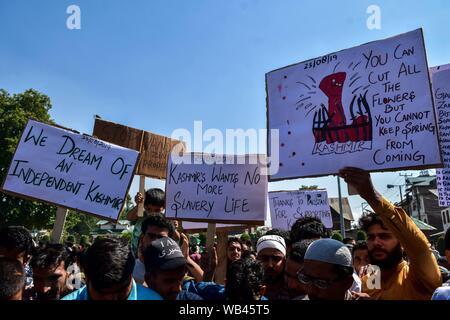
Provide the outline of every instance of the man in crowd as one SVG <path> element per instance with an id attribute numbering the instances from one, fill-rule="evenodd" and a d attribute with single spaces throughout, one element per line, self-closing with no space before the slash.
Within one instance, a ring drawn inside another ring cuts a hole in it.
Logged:
<path id="1" fill-rule="evenodd" d="M 141 234 L 139 235 L 138 246 L 138 255 L 136 261 L 135 267 L 133 273 L 133 277 L 136 282 L 140 284 L 143 284 L 145 280 L 145 273 L 144 258 L 143 254 L 148 246 L 150 246 L 152 242 L 158 239 L 165 237 L 172 237 L 175 231 L 174 227 L 171 221 L 162 216 L 158 214 L 145 218 L 141 226 Z"/>
<path id="2" fill-rule="evenodd" d="M 304 300 L 352 300 L 352 295 L 349 290 L 353 282 L 353 271 L 351 254 L 348 248 L 342 242 L 332 239 L 327 238 L 317 240 L 310 244 L 305 254 L 303 267 L 298 274 L 298 279 L 307 294 Z"/>
<path id="3" fill-rule="evenodd" d="M 32 274 L 29 264 L 34 246 L 32 238 L 30 232 L 25 228 L 21 226 L 10 226 L 0 229 L 0 257 L 7 257 L 15 259 L 21 262 L 25 268 L 26 278 L 26 289 L 30 289 L 33 285 Z"/>
<path id="4" fill-rule="evenodd" d="M 312 239 L 314 240 L 328 237 L 328 232 L 323 224 L 320 219 L 314 217 L 310 217 L 306 216 L 308 217 L 303 217 L 296 220 L 296 222 L 292 225 L 290 233 L 290 240 L 292 243 L 300 241 L 306 239 Z"/>
<path id="5" fill-rule="evenodd" d="M 264 265 L 264 284 L 266 287 L 266 295 L 269 300 L 285 300 L 290 299 L 286 289 L 284 279 L 284 273 L 286 258 L 286 247 L 284 239 L 280 236 L 276 235 L 264 235 L 257 242 L 257 259 Z"/>
<path id="6" fill-rule="evenodd" d="M 403 209 L 394 206 L 377 192 L 373 186 L 369 172 L 356 168 L 345 168 L 340 171 L 340 176 L 357 191 L 362 198 L 372 207 L 375 213 L 365 214 L 360 220 L 360 225 L 367 234 L 368 238 L 367 242 L 370 262 L 374 265 L 378 266 L 381 273 L 367 274 L 362 277 L 362 289 L 374 299 L 397 300 L 403 299 L 414 300 L 429 300 L 435 289 L 441 285 L 440 273 L 436 259 L 433 254 L 428 240 Z M 409 263 L 403 259 L 403 250 L 405 250 L 409 260 Z M 376 283 L 378 278 L 381 286 Z"/>
<path id="7" fill-rule="evenodd" d="M 443 286 L 439 287 L 434 293 L 432 297 L 432 300 L 450 300 L 450 280 L 443 284 Z M 449 227 L 446 231 L 445 236 L 445 255 L 448 262 L 450 265 L 450 229 Z"/>
<path id="8" fill-rule="evenodd" d="M 63 298 L 62 300 L 161 300 L 160 295 L 151 289 L 144 287 L 133 280 L 132 275 L 135 262 L 134 256 L 128 243 L 124 239 L 107 238 L 97 239 L 81 259 L 81 265 L 86 277 L 87 285 Z"/>
<path id="9" fill-rule="evenodd" d="M 265 290 L 265 286 L 263 285 L 264 277 L 264 268 L 260 262 L 252 259 L 241 259 L 232 263 L 227 270 L 225 290 L 225 298 L 230 301 L 246 301 L 267 300 L 264 296 Z"/>
<path id="10" fill-rule="evenodd" d="M 298 274 L 299 270 L 303 267 L 304 256 L 308 247 L 314 240 L 310 239 L 305 239 L 300 241 L 293 244 L 291 251 L 289 255 L 286 260 L 285 270 L 284 274 L 286 286 L 288 291 L 289 297 L 292 300 L 302 300 L 306 294 L 303 286 L 299 283 L 298 278 Z"/>
<path id="11" fill-rule="evenodd" d="M 182 286 L 187 270 L 187 261 L 181 249 L 173 239 L 168 237 L 163 237 L 152 242 L 146 249 L 144 253 L 145 269 L 145 281 L 148 286 L 163 297 L 164 300 L 203 300 L 201 297 L 192 293 L 182 290 Z"/>
<path id="12" fill-rule="evenodd" d="M 356 273 L 359 277 L 361 274 L 361 270 L 369 264 L 369 254 L 368 250 L 367 243 L 366 241 L 358 241 L 353 247 L 352 252 L 353 266 Z"/>
<path id="13" fill-rule="evenodd" d="M 353 246 L 356 245 L 356 240 L 351 237 L 347 237 L 343 239 L 343 242 L 344 244 Z"/>
<path id="14" fill-rule="evenodd" d="M 243 250 L 242 248 L 242 244 L 241 240 L 235 237 L 233 237 L 228 239 L 227 252 L 227 265 L 229 266 L 235 261 L 240 259 Z"/>
<path id="15" fill-rule="evenodd" d="M 136 206 L 127 213 L 127 219 L 132 222 L 135 222 L 133 232 L 131 243 L 132 248 L 133 252 L 137 257 L 138 251 L 139 240 L 141 232 L 141 226 L 146 217 L 157 214 L 163 214 L 165 207 L 165 195 L 164 191 L 158 188 L 153 188 L 146 191 L 145 198 L 142 194 L 138 192 L 135 197 Z M 143 217 L 138 217 L 138 205 L 143 202 L 144 204 L 144 212 Z"/>
<path id="16" fill-rule="evenodd" d="M 10 258 L 2 257 L 0 260 L 0 301 L 5 300 L 22 300 L 23 293 L 25 285 L 25 279 L 26 277 L 24 268 L 21 262 L 14 258 Z"/>
<path id="17" fill-rule="evenodd" d="M 31 260 L 30 264 L 33 270 L 33 277 L 34 287 L 27 294 L 28 298 L 32 300 L 58 300 L 62 297 L 70 293 L 73 289 L 68 287 L 68 274 L 67 269 L 71 263 L 71 258 L 64 245 L 57 244 L 49 244 L 43 248 L 37 249 Z"/>

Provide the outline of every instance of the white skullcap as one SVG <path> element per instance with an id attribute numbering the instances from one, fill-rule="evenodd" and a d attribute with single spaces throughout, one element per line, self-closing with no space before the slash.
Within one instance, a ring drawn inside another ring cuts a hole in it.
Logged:
<path id="1" fill-rule="evenodd" d="M 310 244 L 304 256 L 304 260 L 308 260 L 319 261 L 341 266 L 352 267 L 352 256 L 349 250 L 346 245 L 339 241 L 333 239 L 327 238 L 323 238 L 315 241 Z"/>
<path id="2" fill-rule="evenodd" d="M 281 236 L 275 235 L 265 235 L 260 238 L 257 242 L 257 255 L 262 250 L 267 248 L 271 248 L 276 249 L 283 253 L 285 256 L 286 254 L 286 245 L 284 240 Z"/>

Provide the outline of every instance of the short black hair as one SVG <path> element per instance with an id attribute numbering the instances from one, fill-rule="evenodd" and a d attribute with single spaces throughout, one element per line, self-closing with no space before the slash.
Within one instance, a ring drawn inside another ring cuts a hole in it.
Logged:
<path id="1" fill-rule="evenodd" d="M 141 229 L 141 233 L 144 234 L 149 226 L 155 226 L 159 228 L 164 228 L 168 229 L 168 237 L 172 237 L 175 231 L 174 225 L 173 225 L 172 221 L 166 218 L 163 215 L 159 214 L 155 214 L 157 215 L 152 215 L 148 217 L 142 222 Z"/>
<path id="2" fill-rule="evenodd" d="M 226 275 L 225 295 L 228 300 L 239 300 L 250 301 L 260 294 L 260 290 L 263 285 L 264 273 L 264 267 L 259 261 L 251 259 L 241 259 L 233 262 L 228 269 Z"/>
<path id="3" fill-rule="evenodd" d="M 231 243 L 236 242 L 240 244 L 242 250 L 242 244 L 243 244 L 241 240 L 239 238 L 235 237 L 230 237 L 232 238 L 228 238 L 227 247 L 231 244 Z"/>
<path id="4" fill-rule="evenodd" d="M 364 240 L 360 240 L 362 241 L 357 241 L 356 245 L 353 246 L 352 251 L 352 257 L 356 251 L 359 250 L 368 250 L 367 242 Z"/>
<path id="5" fill-rule="evenodd" d="M 5 300 L 10 298 L 19 292 L 25 285 L 25 281 L 26 277 L 24 268 L 22 264 L 18 260 L 9 258 L 0 258 L 0 300 Z"/>
<path id="6" fill-rule="evenodd" d="M 145 192 L 144 206 L 151 205 L 161 207 L 165 207 L 165 193 L 162 189 L 156 188 L 152 188 L 148 190 Z"/>
<path id="7" fill-rule="evenodd" d="M 280 229 L 275 228 L 266 232 L 265 235 L 276 235 L 281 237 L 284 239 L 286 246 L 288 246 L 292 244 L 291 239 L 289 231 L 282 230 Z"/>
<path id="8" fill-rule="evenodd" d="M 30 255 L 33 251 L 34 247 L 32 237 L 29 231 L 25 227 L 19 226 L 10 226 L 0 229 L 0 246 L 10 250 L 17 250 L 26 254 L 24 255 Z"/>
<path id="9" fill-rule="evenodd" d="M 359 225 L 362 230 L 367 233 L 369 228 L 373 225 L 378 224 L 383 228 L 385 228 L 383 222 L 379 216 L 373 212 L 368 212 L 363 214 L 359 220 Z"/>
<path id="10" fill-rule="evenodd" d="M 444 239 L 445 245 L 445 250 L 449 250 L 450 252 L 450 226 L 446 231 Z"/>
<path id="11" fill-rule="evenodd" d="M 95 241 L 82 257 L 81 263 L 88 281 L 93 287 L 95 289 L 99 291 L 107 289 L 115 285 L 125 284 L 126 282 L 131 280 L 131 276 L 135 265 L 135 259 L 131 249 L 126 239 L 108 237 L 106 238 L 96 239 Z"/>
<path id="12" fill-rule="evenodd" d="M 329 234 L 321 220 L 315 217 L 306 216 L 301 218 L 297 219 L 295 223 L 292 225 L 290 233 L 290 238 L 292 242 L 297 242 L 306 239 L 310 239 L 325 238 L 329 237 Z"/>
<path id="13" fill-rule="evenodd" d="M 350 242 L 355 240 L 354 238 L 350 237 L 346 237 L 341 241 L 345 244 L 349 244 Z"/>
<path id="14" fill-rule="evenodd" d="M 304 239 L 293 244 L 292 247 L 290 254 L 288 258 L 298 263 L 303 263 L 305 254 L 310 244 L 316 240 L 313 239 Z"/>
<path id="15" fill-rule="evenodd" d="M 255 258 L 257 255 L 257 253 L 251 250 L 244 250 L 241 255 L 241 259 L 246 259 L 250 258 L 251 255 L 254 255 Z"/>
<path id="16" fill-rule="evenodd" d="M 31 260 L 30 264 L 33 269 L 37 268 L 44 269 L 49 269 L 53 270 L 57 268 L 64 261 L 64 267 L 66 271 L 71 262 L 72 257 L 64 245 L 58 244 L 48 244 L 42 248 L 36 249 Z"/>

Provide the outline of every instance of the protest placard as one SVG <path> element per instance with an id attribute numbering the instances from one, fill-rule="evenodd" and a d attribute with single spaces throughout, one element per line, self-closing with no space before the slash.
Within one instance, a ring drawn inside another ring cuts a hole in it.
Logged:
<path id="1" fill-rule="evenodd" d="M 203 232 L 207 231 L 208 227 L 208 223 L 201 222 L 183 221 L 181 223 L 184 231 L 191 233 L 199 232 Z M 240 224 L 222 224 L 218 223 L 217 225 L 216 223 L 216 230 L 219 231 L 239 231 L 243 230 L 248 227 L 248 226 Z"/>
<path id="2" fill-rule="evenodd" d="M 267 200 L 267 176 L 260 173 L 263 169 L 257 160 L 263 155 L 237 155 L 229 156 L 200 154 L 202 153 L 186 153 L 176 161 L 170 156 L 167 170 L 166 191 L 166 217 L 191 221 L 210 222 L 218 222 L 263 225 L 265 219 Z"/>
<path id="3" fill-rule="evenodd" d="M 295 221 L 300 218 L 309 216 L 319 218 L 325 226 L 327 228 L 332 228 L 333 225 L 331 213 L 326 190 L 295 190 L 293 191 L 285 191 L 269 192 L 269 203 L 271 218 L 272 228 L 276 228 L 284 230 L 290 230 Z"/>
<path id="4" fill-rule="evenodd" d="M 33 120 L 29 120 L 20 139 L 7 174 L 2 186 L 2 191 L 21 197 L 38 200 L 98 216 L 110 220 L 117 220 L 122 209 L 133 175 L 139 156 L 139 152 L 128 149 L 62 128 L 46 124 Z"/>
<path id="5" fill-rule="evenodd" d="M 98 118 L 96 118 L 93 132 L 93 136 L 106 141 L 128 148 L 140 151 L 141 155 L 140 161 L 137 170 L 136 174 L 159 179 L 166 179 L 167 163 L 168 156 L 175 146 L 179 147 L 178 152 L 184 151 L 184 144 L 180 141 L 146 131 L 133 128 Z"/>
<path id="6" fill-rule="evenodd" d="M 269 156 L 279 148 L 279 171 L 269 177 L 269 181 L 336 174 L 343 166 L 352 166 L 374 171 L 413 168 L 429 168 L 442 166 L 431 91 L 422 30 L 418 29 L 388 39 L 372 42 L 279 69 L 266 74 L 268 129 L 278 129 L 280 138 L 279 145 L 272 145 L 268 139 Z"/>
<path id="7" fill-rule="evenodd" d="M 444 207 L 450 206 L 450 68 L 435 69 L 431 71 L 433 94 L 438 122 L 441 151 L 444 163 L 444 168 L 436 170 L 436 176 L 439 199 L 439 206 Z"/>

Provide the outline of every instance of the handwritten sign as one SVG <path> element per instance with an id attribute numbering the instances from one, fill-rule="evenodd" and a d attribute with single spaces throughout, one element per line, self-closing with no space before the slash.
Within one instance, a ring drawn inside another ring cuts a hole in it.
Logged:
<path id="1" fill-rule="evenodd" d="M 436 170 L 436 175 L 439 198 L 439 206 L 444 207 L 450 206 L 450 68 L 443 68 L 442 70 L 431 72 L 436 112 L 438 119 L 441 149 L 444 162 L 444 168 Z"/>
<path id="2" fill-rule="evenodd" d="M 16 195 L 39 200 L 99 216 L 111 220 L 117 220 L 121 210 L 133 176 L 139 153 L 136 151 L 117 146 L 91 137 L 32 120 L 29 120 L 21 137 L 2 187 L 3 191 Z"/>
<path id="3" fill-rule="evenodd" d="M 204 232 L 206 231 L 208 227 L 208 223 L 197 222 L 183 221 L 182 222 L 182 226 L 183 230 L 184 230 L 191 233 L 196 232 Z M 239 231 L 243 230 L 249 227 L 244 225 L 228 224 L 216 224 L 216 230 L 221 231 Z"/>
<path id="4" fill-rule="evenodd" d="M 262 168 L 258 161 L 258 155 L 227 156 L 192 153 L 186 153 L 175 162 L 173 158 L 169 156 L 166 185 L 166 217 L 192 221 L 236 223 L 262 225 L 264 224 L 267 201 L 267 176 L 261 174 Z"/>
<path id="5" fill-rule="evenodd" d="M 128 148 L 140 151 L 141 155 L 141 159 L 138 166 L 137 174 L 160 179 L 166 178 L 167 164 L 168 154 L 177 146 L 179 151 L 185 150 L 182 142 L 149 132 L 133 128 L 96 118 L 94 127 L 93 136 L 106 141 Z"/>
<path id="6" fill-rule="evenodd" d="M 269 192 L 269 203 L 271 218 L 272 228 L 276 228 L 289 231 L 297 219 L 308 216 L 319 218 L 325 226 L 327 228 L 332 228 L 333 225 L 331 213 L 326 190 L 303 190 L 298 191 L 289 191 Z"/>
<path id="7" fill-rule="evenodd" d="M 439 149 L 435 117 L 422 32 L 418 29 L 401 35 L 351 48 L 266 73 L 268 101 L 268 128 L 279 130 L 279 145 L 268 144 L 269 156 L 279 147 L 279 171 L 269 177 L 270 181 L 291 178 L 328 175 L 337 173 L 344 166 L 360 167 L 367 170 L 378 171 L 406 168 L 428 168 L 442 165 Z"/>

